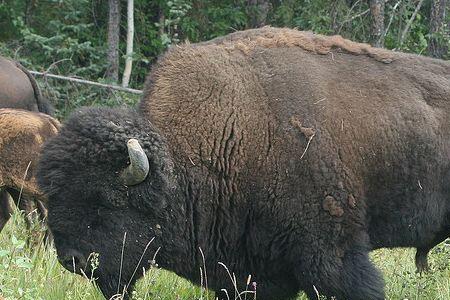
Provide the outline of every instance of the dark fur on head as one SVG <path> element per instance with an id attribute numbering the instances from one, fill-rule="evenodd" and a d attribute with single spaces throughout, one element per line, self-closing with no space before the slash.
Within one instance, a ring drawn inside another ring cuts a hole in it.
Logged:
<path id="1" fill-rule="evenodd" d="M 123 265 L 120 292 L 129 281 L 134 282 L 142 271 L 142 266 L 137 269 L 137 274 L 132 278 L 133 271 L 138 265 L 138 260 L 147 244 L 155 236 L 150 228 L 155 226 L 159 219 L 167 217 L 164 210 L 169 200 L 173 187 L 171 176 L 171 164 L 164 146 L 164 141 L 148 121 L 137 116 L 136 112 L 129 110 L 115 110 L 104 108 L 94 108 L 77 111 L 63 126 L 60 133 L 52 142 L 46 145 L 39 169 L 39 183 L 49 198 L 49 209 L 50 213 L 49 224 L 53 232 L 58 254 L 69 248 L 76 248 L 87 258 L 91 253 L 98 252 L 100 264 L 98 269 L 94 275 L 99 276 L 98 283 L 103 292 L 109 297 L 116 293 L 119 271 L 107 269 L 120 259 L 123 239 L 126 231 L 125 258 Z M 137 139 L 145 151 L 150 163 L 150 173 L 144 183 L 130 188 L 122 184 L 118 175 L 128 164 L 127 140 L 132 138 Z M 148 265 L 148 256 L 154 253 L 154 247 L 147 251 L 142 265 Z M 142 224 L 148 224 L 148 231 L 142 234 Z M 74 214 L 74 211 L 83 212 L 83 215 Z M 155 223 L 149 224 L 148 217 Z"/>

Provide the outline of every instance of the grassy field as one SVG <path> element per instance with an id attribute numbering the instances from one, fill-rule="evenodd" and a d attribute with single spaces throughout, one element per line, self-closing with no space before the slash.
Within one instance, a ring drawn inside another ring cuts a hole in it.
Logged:
<path id="1" fill-rule="evenodd" d="M 41 299 L 50 300 L 82 300 L 99 300 L 103 299 L 100 292 L 87 280 L 77 275 L 72 274 L 66 271 L 58 264 L 54 249 L 46 250 L 40 244 L 30 247 L 26 246 L 26 233 L 21 217 L 17 212 L 0 234 L 0 296 L 7 300 L 18 299 L 37 300 Z M 415 273 L 414 259 L 414 251 L 410 249 L 403 249 L 376 251 L 372 256 L 374 262 L 381 269 L 385 276 L 387 299 L 425 300 L 450 299 L 450 244 L 442 243 L 433 250 L 430 256 L 431 272 L 421 275 Z M 158 269 L 151 269 L 139 283 L 133 296 L 134 300 L 152 299 L 159 300 L 175 300 L 213 299 L 213 294 L 192 285 L 187 281 L 169 272 Z M 305 296 L 299 295 L 298 300 L 306 300 Z"/>

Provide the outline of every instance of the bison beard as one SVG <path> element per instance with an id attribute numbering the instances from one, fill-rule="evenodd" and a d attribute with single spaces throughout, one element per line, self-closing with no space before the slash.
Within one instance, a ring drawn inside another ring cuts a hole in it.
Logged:
<path id="1" fill-rule="evenodd" d="M 109 299 L 120 296 L 122 297 L 117 299 L 127 300 L 129 297 L 129 292 L 127 289 L 127 282 L 120 280 L 119 282 L 119 277 L 115 275 L 105 277 L 101 277 L 96 280 L 96 283 L 105 297 L 105 298 Z M 128 287 L 131 289 L 133 286 Z"/>
<path id="2" fill-rule="evenodd" d="M 337 37 L 327 37 L 299 31 L 266 27 L 232 34 L 205 43 L 177 46 L 164 55 L 150 74 L 138 112 L 124 109 L 84 109 L 72 115 L 58 135 L 44 147 L 37 180 L 49 198 L 49 226 L 55 234 L 55 243 L 61 263 L 73 258 L 82 263 L 92 252 L 99 253 L 98 284 L 107 298 L 116 293 L 119 278 L 122 285 L 141 276 L 143 268 L 148 268 L 153 254 L 160 249 L 156 258 L 159 265 L 198 284 L 202 283 L 199 268 L 206 268 L 209 287 L 219 295 L 222 288 L 234 291 L 227 273 L 217 262 L 224 263 L 236 276 L 238 288 L 243 289 L 249 273 L 257 284 L 257 300 L 291 299 L 302 289 L 314 300 L 317 290 L 321 295 L 352 300 L 384 300 L 383 279 L 367 257 L 370 250 L 383 247 L 417 247 L 422 265 L 429 249 L 450 235 L 448 195 L 450 144 L 450 66 L 447 62 L 374 48 Z M 122 241 L 126 232 L 127 242 L 122 261 Z M 144 252 L 138 274 L 132 275 Z M 147 253 L 146 244 L 153 238 Z"/>

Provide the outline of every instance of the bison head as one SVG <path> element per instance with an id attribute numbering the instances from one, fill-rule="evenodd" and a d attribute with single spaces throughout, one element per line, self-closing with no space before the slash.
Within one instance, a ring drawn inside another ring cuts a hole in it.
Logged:
<path id="1" fill-rule="evenodd" d="M 82 110 L 74 114 L 64 125 L 59 134 L 44 147 L 37 176 L 40 187 L 49 196 L 49 226 L 53 233 L 59 261 L 68 270 L 94 278 L 105 296 L 109 298 L 129 289 L 140 276 L 159 247 L 163 247 L 167 255 L 167 260 L 162 259 L 163 265 L 175 257 L 183 257 L 178 249 L 184 242 L 178 239 L 183 235 L 183 225 L 176 222 L 181 219 L 175 215 L 184 209 L 172 209 L 171 203 L 176 197 L 177 190 L 173 173 L 174 168 L 164 141 L 150 122 L 131 110 L 97 109 Z M 177 229 L 167 230 L 169 222 Z M 98 257 L 98 264 L 91 258 Z M 169 253 L 172 248 L 177 254 Z"/>

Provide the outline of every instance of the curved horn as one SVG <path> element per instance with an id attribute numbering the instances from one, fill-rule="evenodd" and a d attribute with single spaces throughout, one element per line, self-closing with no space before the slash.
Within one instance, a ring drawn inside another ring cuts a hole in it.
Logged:
<path id="1" fill-rule="evenodd" d="M 149 162 L 147 157 L 145 153 L 139 143 L 137 139 L 129 139 L 127 143 L 128 153 L 130 161 L 130 165 L 121 172 L 120 177 L 123 183 L 128 186 L 132 185 L 136 185 L 144 181 L 147 176 L 149 172 Z"/>

